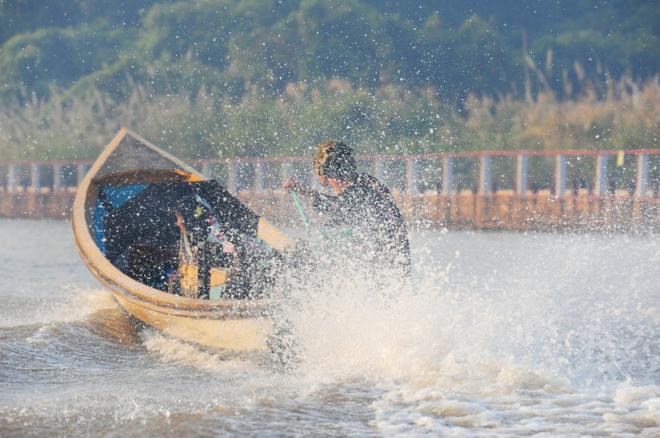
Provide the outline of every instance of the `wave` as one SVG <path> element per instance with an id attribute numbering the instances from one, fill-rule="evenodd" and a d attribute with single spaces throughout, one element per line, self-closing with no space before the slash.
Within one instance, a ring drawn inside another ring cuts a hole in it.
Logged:
<path id="1" fill-rule="evenodd" d="M 191 367 L 205 371 L 221 373 L 238 372 L 258 372 L 263 370 L 259 368 L 257 363 L 249 359 L 239 358 L 235 356 L 209 351 L 197 346 L 166 335 L 153 329 L 145 328 L 141 333 L 143 344 L 149 352 L 157 354 L 161 360 L 167 363 Z"/>
<path id="2" fill-rule="evenodd" d="M 82 289 L 73 287 L 66 293 L 60 293 L 51 299 L 46 298 L 22 297 L 5 297 L 3 305 L 5 309 L 0 315 L 0 327 L 4 328 L 57 323 L 65 323 L 83 320 L 94 313 L 101 310 L 113 308 L 117 306 L 111 295 L 107 290 L 99 289 Z"/>

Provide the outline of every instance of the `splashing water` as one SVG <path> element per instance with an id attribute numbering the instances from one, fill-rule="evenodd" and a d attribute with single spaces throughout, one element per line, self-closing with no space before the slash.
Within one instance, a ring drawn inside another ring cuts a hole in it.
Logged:
<path id="1" fill-rule="evenodd" d="M 431 233 L 416 236 L 419 258 L 414 286 L 404 287 L 396 277 L 385 283 L 371 284 L 358 272 L 355 276 L 343 271 L 341 277 L 330 271 L 315 272 L 314 288 L 298 287 L 289 292 L 297 304 L 283 313 L 292 323 L 302 354 L 300 373 L 311 380 L 330 381 L 365 380 L 387 391 L 374 405 L 383 417 L 376 423 L 392 433 L 420 430 L 448 433 L 453 427 L 468 428 L 507 426 L 502 433 L 531 432 L 537 429 L 514 428 L 529 417 L 540 431 L 571 432 L 587 431 L 600 421 L 657 427 L 660 366 L 660 316 L 658 305 L 660 271 L 658 241 L 631 237 L 489 234 L 452 234 L 444 236 Z M 556 429 L 558 419 L 584 408 L 589 414 L 575 424 Z M 611 400 L 595 413 L 578 405 L 595 401 L 582 393 Z M 621 257 L 621 241 L 636 249 Z M 520 404 L 540 405 L 525 414 Z M 518 242 L 517 246 L 509 245 L 507 238 Z M 638 398 L 625 396 L 637 392 Z"/>
<path id="2" fill-rule="evenodd" d="M 502 235 L 471 235 L 439 238 L 422 234 L 418 239 L 429 243 L 424 249 L 435 261 L 422 258 L 418 263 L 414 287 L 405 287 L 394 277 L 383 285 L 369 284 L 361 274 L 351 276 L 345 271 L 336 279 L 331 271 L 316 273 L 323 278 L 314 282 L 321 289 L 293 288 L 296 305 L 287 316 L 293 320 L 311 368 L 317 370 L 327 369 L 329 373 L 400 377 L 417 373 L 417 367 L 441 362 L 449 353 L 471 362 L 495 360 L 515 363 L 553 372 L 583 386 L 604 381 L 647 376 L 651 360 L 658 353 L 655 341 L 658 335 L 657 280 L 660 270 L 653 260 L 643 260 L 655 251 L 656 242 L 646 243 L 647 250 L 623 259 L 615 246 L 610 246 L 603 237 L 527 235 L 518 249 L 507 246 Z M 437 264 L 438 253 L 444 253 L 443 264 Z M 626 282 L 632 287 L 620 287 Z"/>
<path id="3" fill-rule="evenodd" d="M 46 250 L 25 239 L 2 258 L 14 268 L 0 279 L 2 299 L 13 304 L 0 310 L 0 381 L 7 382 L 0 395 L 0 433 L 144 433 L 148 434 L 223 433 L 379 434 L 420 434 L 512 436 L 538 433 L 554 435 L 657 435 L 660 431 L 660 313 L 658 307 L 660 268 L 660 243 L 655 236 L 510 234 L 502 233 L 429 232 L 413 235 L 414 280 L 410 286 L 392 280 L 375 282 L 344 272 L 339 276 L 324 268 L 305 284 L 285 290 L 287 298 L 279 310 L 289 321 L 300 352 L 300 363 L 290 373 L 278 373 L 254 362 L 231 359 L 170 338 L 150 329 L 135 328 L 89 277 L 66 237 L 48 240 L 67 225 L 50 223 L 35 229 L 32 222 L 2 222 L 0 234 L 30 233 L 36 242 L 48 242 Z M 44 273 L 52 278 L 49 288 L 44 287 Z"/>

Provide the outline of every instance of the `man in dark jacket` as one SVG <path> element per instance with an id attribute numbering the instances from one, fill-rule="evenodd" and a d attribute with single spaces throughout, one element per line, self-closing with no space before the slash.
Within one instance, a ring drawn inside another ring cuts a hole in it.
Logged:
<path id="1" fill-rule="evenodd" d="M 369 264 L 372 269 L 386 269 L 397 271 L 404 276 L 410 276 L 410 255 L 409 244 L 405 222 L 390 193 L 388 188 L 371 175 L 357 173 L 355 160 L 352 149 L 342 142 L 330 141 L 319 144 L 314 163 L 314 170 L 322 184 L 331 188 L 335 195 L 327 195 L 302 186 L 292 179 L 285 184 L 285 188 L 297 192 L 309 200 L 313 208 L 324 220 L 326 226 L 349 230 L 353 242 L 351 255 L 356 261 Z"/>

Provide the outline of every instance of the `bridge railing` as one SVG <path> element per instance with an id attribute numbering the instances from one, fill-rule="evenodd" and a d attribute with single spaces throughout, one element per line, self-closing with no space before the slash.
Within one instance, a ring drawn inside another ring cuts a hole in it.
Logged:
<path id="1" fill-rule="evenodd" d="M 584 189 L 597 198 L 624 191 L 638 198 L 658 197 L 660 173 L 660 149 L 637 149 L 621 151 L 568 150 L 554 151 L 497 151 L 434 153 L 411 155 L 358 155 L 359 169 L 380 178 L 395 191 L 412 195 L 433 192 L 444 195 L 466 190 L 485 195 L 500 190 L 509 190 L 521 196 L 541 190 L 549 190 L 557 199 Z M 240 157 L 192 161 L 193 165 L 204 174 L 221 180 L 231 192 L 250 191 L 258 192 L 278 190 L 290 176 L 315 186 L 319 186 L 312 172 L 311 157 Z M 5 192 L 54 192 L 75 190 L 93 162 L 89 160 L 51 160 L 47 161 L 12 161 L 0 162 L 0 189 Z"/>

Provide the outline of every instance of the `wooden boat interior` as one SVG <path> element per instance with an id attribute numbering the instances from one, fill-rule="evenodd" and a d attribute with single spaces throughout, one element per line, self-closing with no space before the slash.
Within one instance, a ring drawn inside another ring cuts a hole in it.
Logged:
<path id="1" fill-rule="evenodd" d="M 254 270 L 248 267 L 251 263 L 277 260 L 279 251 L 258 238 L 259 227 L 265 223 L 216 182 L 205 178 L 193 168 L 127 130 L 111 144 L 93 166 L 85 200 L 85 217 L 90 235 L 103 256 L 124 274 L 151 288 L 167 293 L 173 293 L 172 280 L 179 273 L 182 238 L 176 215 L 182 216 L 191 237 L 203 235 L 205 240 L 213 221 L 217 224 L 213 232 L 219 236 L 214 245 L 208 244 L 213 250 L 210 274 L 212 288 L 221 287 L 225 294 L 216 298 L 237 298 L 256 297 L 260 295 Z M 245 274 L 229 292 L 226 287 L 231 273 L 237 271 L 237 258 Z M 234 252 L 226 251 L 233 246 Z"/>

